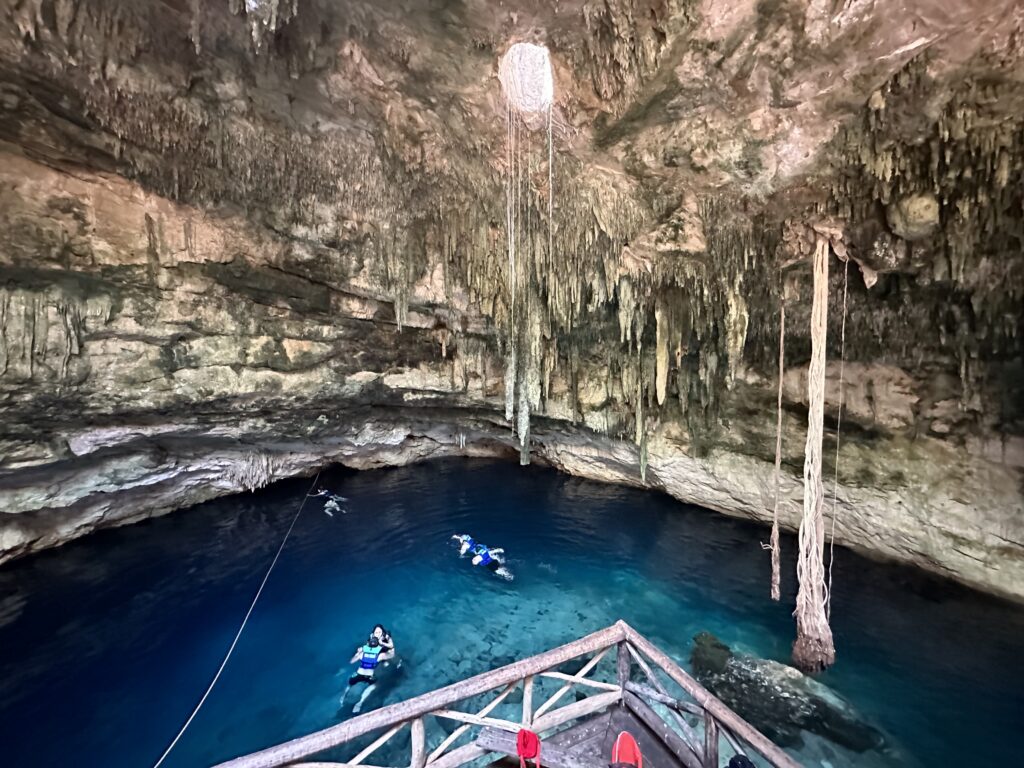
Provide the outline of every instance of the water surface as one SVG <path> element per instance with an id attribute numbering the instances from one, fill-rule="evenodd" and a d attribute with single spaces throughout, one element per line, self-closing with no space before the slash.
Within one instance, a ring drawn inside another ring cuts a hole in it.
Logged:
<path id="1" fill-rule="evenodd" d="M 325 515 L 320 500 L 307 506 L 219 684 L 165 766 L 203 766 L 338 722 L 337 701 L 354 647 L 377 620 L 391 627 L 405 663 L 367 705 L 387 704 L 556 645 L 624 618 L 684 663 L 694 634 L 706 629 L 741 651 L 785 661 L 792 638 L 792 558 L 785 559 L 783 603 L 768 600 L 768 558 L 759 545 L 768 532 L 758 526 L 680 504 L 665 496 L 573 479 L 548 470 L 489 462 L 452 460 L 393 470 L 327 473 L 327 484 L 349 498 L 346 514 Z M 150 766 L 194 706 L 217 667 L 310 481 L 295 480 L 125 528 L 108 531 L 0 569 L 0 741 L 4 766 Z M 1024 713 L 1023 610 L 904 569 L 874 563 L 843 551 L 836 556 L 833 620 L 839 663 L 822 678 L 888 734 L 892 747 L 883 755 L 855 756 L 812 737 L 797 754 L 804 760 L 842 765 L 1007 765 Z M 447 538 L 458 531 L 507 549 L 517 579 L 509 585 L 458 560 Z M 788 556 L 795 542 L 783 539 Z"/>

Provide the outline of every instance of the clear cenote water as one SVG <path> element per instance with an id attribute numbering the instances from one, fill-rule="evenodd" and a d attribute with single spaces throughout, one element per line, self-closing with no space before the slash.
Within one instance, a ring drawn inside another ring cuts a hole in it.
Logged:
<path id="1" fill-rule="evenodd" d="M 400 672 L 389 671 L 368 707 L 390 703 L 557 645 L 624 618 L 686 665 L 693 635 L 707 629 L 738 650 L 786 661 L 792 637 L 792 558 L 786 559 L 783 602 L 768 600 L 768 556 L 760 548 L 766 529 L 677 503 L 665 496 L 568 478 L 549 470 L 498 463 L 454 460 L 399 469 L 325 474 L 326 485 L 348 497 L 347 514 L 324 515 L 320 499 L 308 505 L 219 684 L 168 761 L 171 767 L 204 766 L 336 723 L 347 658 L 377 620 L 389 625 L 405 663 Z M 228 645 L 310 481 L 296 480 L 121 529 L 102 533 L 0 569 L 0 764 L 7 766 L 151 767 L 196 703 Z M 888 735 L 891 747 L 885 754 L 853 755 L 812 737 L 795 754 L 810 764 L 963 766 L 1011 764 L 1024 714 L 1024 610 L 896 567 L 879 565 L 843 551 L 836 554 L 833 624 L 839 656 L 837 666 L 821 678 Z M 458 531 L 506 549 L 517 580 L 506 583 L 459 560 L 447 538 Z"/>

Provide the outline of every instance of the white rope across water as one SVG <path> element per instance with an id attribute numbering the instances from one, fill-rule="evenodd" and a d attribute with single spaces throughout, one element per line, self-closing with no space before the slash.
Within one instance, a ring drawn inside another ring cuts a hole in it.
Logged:
<path id="1" fill-rule="evenodd" d="M 292 520 L 276 553 L 268 568 L 237 632 L 212 680 L 194 709 L 177 734 L 164 752 L 154 765 L 154 768 L 160 767 L 181 738 L 196 716 L 215 686 L 232 654 L 264 588 L 279 558 L 312 491 L 316 487 L 320 474 L 319 470 L 310 487 L 304 496 L 295 515 Z"/>

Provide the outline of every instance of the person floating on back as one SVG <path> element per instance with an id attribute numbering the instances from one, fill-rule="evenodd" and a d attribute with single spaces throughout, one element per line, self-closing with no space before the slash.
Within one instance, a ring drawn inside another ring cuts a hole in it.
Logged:
<path id="1" fill-rule="evenodd" d="M 355 673 L 351 676 L 339 702 L 339 706 L 343 707 L 349 692 L 354 686 L 365 685 L 366 687 L 361 696 L 353 708 L 353 713 L 359 713 L 364 702 L 376 686 L 375 672 L 382 663 L 387 663 L 393 656 L 395 652 L 385 650 L 377 636 L 372 634 L 368 639 L 366 644 L 357 649 L 350 662 L 359 664 Z"/>
<path id="2" fill-rule="evenodd" d="M 460 543 L 460 556 L 472 555 L 471 563 L 475 566 L 481 566 L 509 581 L 513 580 L 513 575 L 505 565 L 504 549 L 500 548 L 492 548 L 475 541 L 469 534 L 452 535 L 452 539 Z"/>
<path id="3" fill-rule="evenodd" d="M 327 515 L 333 517 L 333 513 L 338 512 L 346 512 L 341 505 L 349 500 L 347 498 L 338 494 L 332 492 L 320 485 L 315 492 L 307 495 L 310 497 L 326 497 L 324 510 Z"/>

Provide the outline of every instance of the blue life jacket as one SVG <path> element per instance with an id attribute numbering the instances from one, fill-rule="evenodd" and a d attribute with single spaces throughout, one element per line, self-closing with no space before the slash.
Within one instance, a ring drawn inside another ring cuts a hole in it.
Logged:
<path id="1" fill-rule="evenodd" d="M 362 655 L 360 661 L 360 668 L 364 670 L 374 670 L 379 665 L 380 661 L 379 657 L 384 648 L 380 646 L 374 648 L 368 645 L 364 645 L 362 649 Z"/>
<path id="2" fill-rule="evenodd" d="M 470 551 L 475 550 L 478 545 L 477 545 L 475 541 L 472 537 L 467 536 L 461 541 L 468 547 Z"/>
<path id="3" fill-rule="evenodd" d="M 479 565 L 487 565 L 491 563 L 493 559 L 488 548 L 483 545 L 478 545 L 474 551 L 474 554 L 478 555 L 481 559 Z"/>

